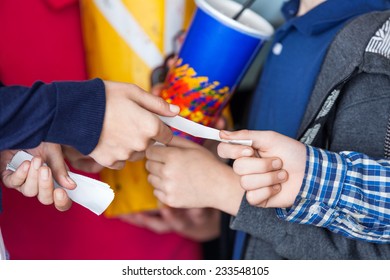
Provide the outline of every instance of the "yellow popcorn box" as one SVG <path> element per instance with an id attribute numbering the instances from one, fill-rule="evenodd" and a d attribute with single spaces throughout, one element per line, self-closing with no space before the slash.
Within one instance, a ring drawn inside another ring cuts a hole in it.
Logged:
<path id="1" fill-rule="evenodd" d="M 150 0 L 146 1 L 124 0 L 80 0 L 81 16 L 88 74 L 91 79 L 97 77 L 108 80 L 134 83 L 146 90 L 151 90 L 151 75 L 153 70 L 160 67 L 164 62 L 165 57 L 175 51 L 174 39 L 175 35 L 188 26 L 195 8 L 194 0 Z M 115 190 L 115 199 L 104 213 L 107 217 L 113 217 L 123 214 L 157 209 L 159 204 L 153 194 L 153 189 L 147 181 L 147 172 L 144 166 L 144 161 L 138 162 L 128 162 L 122 170 L 113 170 L 105 169 L 101 174 L 101 180 L 110 185 Z"/>

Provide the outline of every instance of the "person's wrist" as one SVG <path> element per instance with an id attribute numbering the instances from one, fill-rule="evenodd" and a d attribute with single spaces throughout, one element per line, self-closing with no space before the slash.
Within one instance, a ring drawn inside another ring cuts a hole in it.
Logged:
<path id="1" fill-rule="evenodd" d="M 240 177 L 232 171 L 231 167 L 226 165 L 224 168 L 224 172 L 220 174 L 220 182 L 218 185 L 218 193 L 219 194 L 212 196 L 216 198 L 215 205 L 210 207 L 218 209 L 224 212 L 234 216 L 237 214 L 243 197 L 245 193 L 244 189 L 241 188 L 240 181 Z"/>

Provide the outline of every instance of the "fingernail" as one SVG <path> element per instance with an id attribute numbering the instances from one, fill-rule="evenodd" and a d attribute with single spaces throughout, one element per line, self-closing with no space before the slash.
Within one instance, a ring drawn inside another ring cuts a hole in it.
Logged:
<path id="1" fill-rule="evenodd" d="M 275 191 L 279 191 L 281 187 L 280 184 L 276 184 L 278 185 L 273 185 L 272 187 Z"/>
<path id="2" fill-rule="evenodd" d="M 49 172 L 47 168 L 42 168 L 40 172 L 41 178 L 42 180 L 47 181 L 49 177 Z"/>
<path id="3" fill-rule="evenodd" d="M 63 200 L 65 197 L 63 191 L 56 191 L 55 194 L 56 199 L 59 200 Z"/>
<path id="4" fill-rule="evenodd" d="M 242 149 L 241 155 L 244 156 L 252 156 L 252 154 L 253 154 L 251 149 L 244 149 L 243 151 Z"/>
<path id="5" fill-rule="evenodd" d="M 35 170 L 38 170 L 41 166 L 41 160 L 37 158 L 34 158 L 33 161 L 33 166 Z"/>
<path id="6" fill-rule="evenodd" d="M 180 112 L 180 107 L 176 105 L 172 104 L 169 104 L 169 108 L 171 112 L 176 113 L 176 114 Z"/>
<path id="7" fill-rule="evenodd" d="M 65 178 L 70 184 L 75 185 L 77 184 L 68 176 L 65 176 Z"/>
<path id="8" fill-rule="evenodd" d="M 286 178 L 287 174 L 284 170 L 282 171 L 280 171 L 277 176 L 279 178 L 277 179 L 284 180 Z"/>
<path id="9" fill-rule="evenodd" d="M 272 167 L 275 169 L 280 169 L 282 166 L 281 160 L 277 159 L 276 159 L 272 161 Z"/>

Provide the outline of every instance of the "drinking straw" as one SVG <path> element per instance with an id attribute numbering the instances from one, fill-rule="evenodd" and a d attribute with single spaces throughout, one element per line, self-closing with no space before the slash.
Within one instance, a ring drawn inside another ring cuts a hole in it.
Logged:
<path id="1" fill-rule="evenodd" d="M 243 4 L 243 5 L 241 9 L 233 18 L 235 20 L 237 20 L 241 15 L 244 11 L 245 10 L 251 6 L 254 2 L 256 0 L 249 0 L 247 1 Z"/>

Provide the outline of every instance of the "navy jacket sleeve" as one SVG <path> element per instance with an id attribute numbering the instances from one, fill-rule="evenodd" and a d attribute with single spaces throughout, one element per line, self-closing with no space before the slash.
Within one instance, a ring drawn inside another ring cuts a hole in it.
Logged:
<path id="1" fill-rule="evenodd" d="M 103 80 L 94 79 L 89 81 L 79 82 L 54 82 L 48 85 L 37 81 L 31 88 L 20 86 L 14 86 L 6 87 L 0 83 L 0 150 L 13 149 L 24 149 L 36 147 L 43 141 L 68 145 L 75 148 L 84 154 L 89 154 L 98 143 L 103 123 L 105 108 L 105 92 Z"/>

